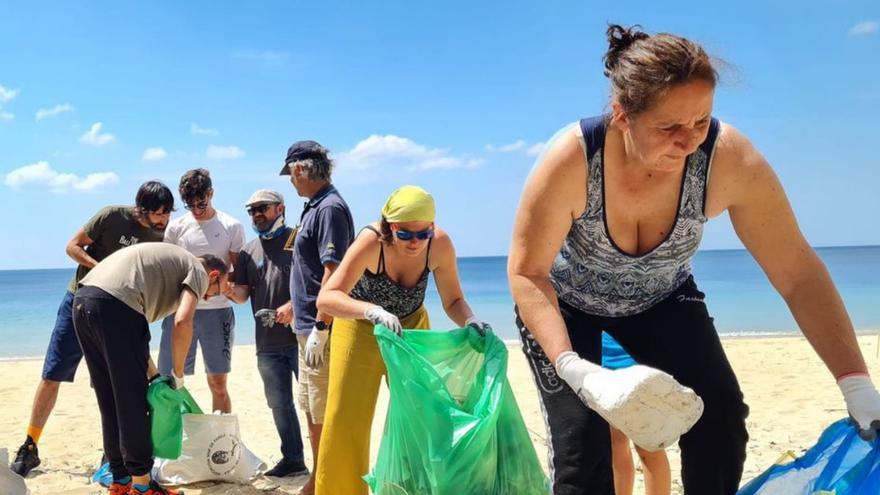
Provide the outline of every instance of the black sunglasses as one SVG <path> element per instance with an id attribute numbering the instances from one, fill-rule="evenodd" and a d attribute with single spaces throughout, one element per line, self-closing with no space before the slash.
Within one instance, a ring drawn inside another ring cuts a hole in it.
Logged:
<path id="1" fill-rule="evenodd" d="M 168 209 L 163 208 L 165 207 L 160 207 L 156 210 L 149 210 L 145 208 L 141 207 L 137 207 L 139 213 L 143 215 L 151 215 L 162 216 L 169 215 L 174 211 L 174 208 Z"/>
<path id="2" fill-rule="evenodd" d="M 256 205 L 247 207 L 246 212 L 247 210 L 248 215 L 252 216 L 256 214 L 262 214 L 266 212 L 269 207 L 274 205 L 278 203 L 266 203 L 264 204 Z"/>
<path id="3" fill-rule="evenodd" d="M 209 203 L 206 199 L 197 203 L 185 203 L 184 207 L 188 210 L 206 210 L 208 207 Z"/>

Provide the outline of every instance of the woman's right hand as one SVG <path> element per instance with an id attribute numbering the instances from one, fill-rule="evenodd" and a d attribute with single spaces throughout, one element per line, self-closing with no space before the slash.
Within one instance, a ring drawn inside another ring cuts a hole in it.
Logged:
<path id="1" fill-rule="evenodd" d="M 364 317 L 375 325 L 382 325 L 388 328 L 400 337 L 402 334 L 402 326 L 397 316 L 385 310 L 379 306 L 371 306 L 364 312 Z"/>
<path id="2" fill-rule="evenodd" d="M 609 371 L 596 364 L 582 358 L 576 353 L 570 350 L 561 353 L 557 358 L 555 364 L 557 375 L 565 381 L 578 396 L 587 407 L 594 408 L 592 398 L 587 390 L 585 390 L 585 384 L 587 377 L 603 371 Z"/>

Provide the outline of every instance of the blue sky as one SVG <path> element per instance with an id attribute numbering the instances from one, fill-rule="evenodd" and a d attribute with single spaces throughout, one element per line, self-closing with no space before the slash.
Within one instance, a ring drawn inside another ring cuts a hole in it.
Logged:
<path id="1" fill-rule="evenodd" d="M 276 175 L 288 145 L 298 139 L 316 139 L 332 149 L 338 163 L 334 181 L 352 206 L 358 225 L 375 219 L 386 195 L 401 183 L 416 183 L 432 191 L 438 199 L 438 223 L 451 232 L 461 256 L 505 254 L 519 192 L 542 143 L 569 122 L 604 111 L 609 91 L 601 66 L 606 22 L 640 23 L 650 32 L 672 32 L 688 36 L 728 63 L 716 98 L 715 115 L 744 131 L 769 159 L 784 183 L 808 239 L 815 245 L 880 244 L 878 141 L 880 137 L 880 7 L 875 1 L 809 2 L 776 6 L 773 2 L 682 2 L 659 9 L 654 2 L 466 2 L 167 2 L 33 2 L 0 2 L 0 157 L 2 229 L 11 239 L 0 247 L 0 269 L 70 266 L 63 244 L 102 205 L 130 203 L 140 182 L 157 177 L 175 189 L 181 173 L 198 166 L 209 168 L 214 176 L 217 207 L 246 221 L 242 204 L 253 190 L 267 186 L 282 191 L 295 212 L 301 205 L 288 182 Z M 725 217 L 709 223 L 702 247 L 710 249 L 741 247 Z"/>

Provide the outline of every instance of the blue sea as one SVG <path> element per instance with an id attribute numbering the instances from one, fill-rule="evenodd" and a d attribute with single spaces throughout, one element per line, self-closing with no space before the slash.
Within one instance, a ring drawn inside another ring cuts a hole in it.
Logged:
<path id="1" fill-rule="evenodd" d="M 730 336 L 793 334 L 799 332 L 782 298 L 775 292 L 760 269 L 747 252 L 742 250 L 700 251 L 694 261 L 694 274 L 698 285 L 707 295 L 707 302 L 719 334 Z M 0 271 L 0 358 L 43 356 L 54 322 L 56 310 L 73 273 L 73 269 Z M 880 332 L 880 246 L 820 248 L 816 250 L 828 267 L 846 304 L 856 330 L 867 332 Z M 475 257 L 459 259 L 459 269 L 465 295 L 477 315 L 492 324 L 497 334 L 506 339 L 516 339 L 516 332 L 513 322 L 513 305 L 506 278 L 506 257 Z M 254 326 L 249 304 L 236 306 L 236 343 L 254 343 Z M 427 302 L 434 328 L 452 328 L 453 324 L 445 317 L 436 289 L 430 284 Z M 158 344 L 159 328 L 154 323 L 153 343 Z"/>

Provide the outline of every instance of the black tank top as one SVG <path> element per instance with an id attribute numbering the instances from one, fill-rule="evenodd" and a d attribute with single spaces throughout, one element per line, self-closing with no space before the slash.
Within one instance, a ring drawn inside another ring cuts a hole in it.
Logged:
<path id="1" fill-rule="evenodd" d="M 352 298 L 378 305 L 401 319 L 412 314 L 422 306 L 424 302 L 430 270 L 428 266 L 432 239 L 430 239 L 428 245 L 424 271 L 416 284 L 412 287 L 406 287 L 395 281 L 387 275 L 384 257 L 384 243 L 380 243 L 380 250 L 378 270 L 375 274 L 367 269 L 349 294 Z M 379 232 L 371 226 L 364 227 L 379 236 Z"/>

